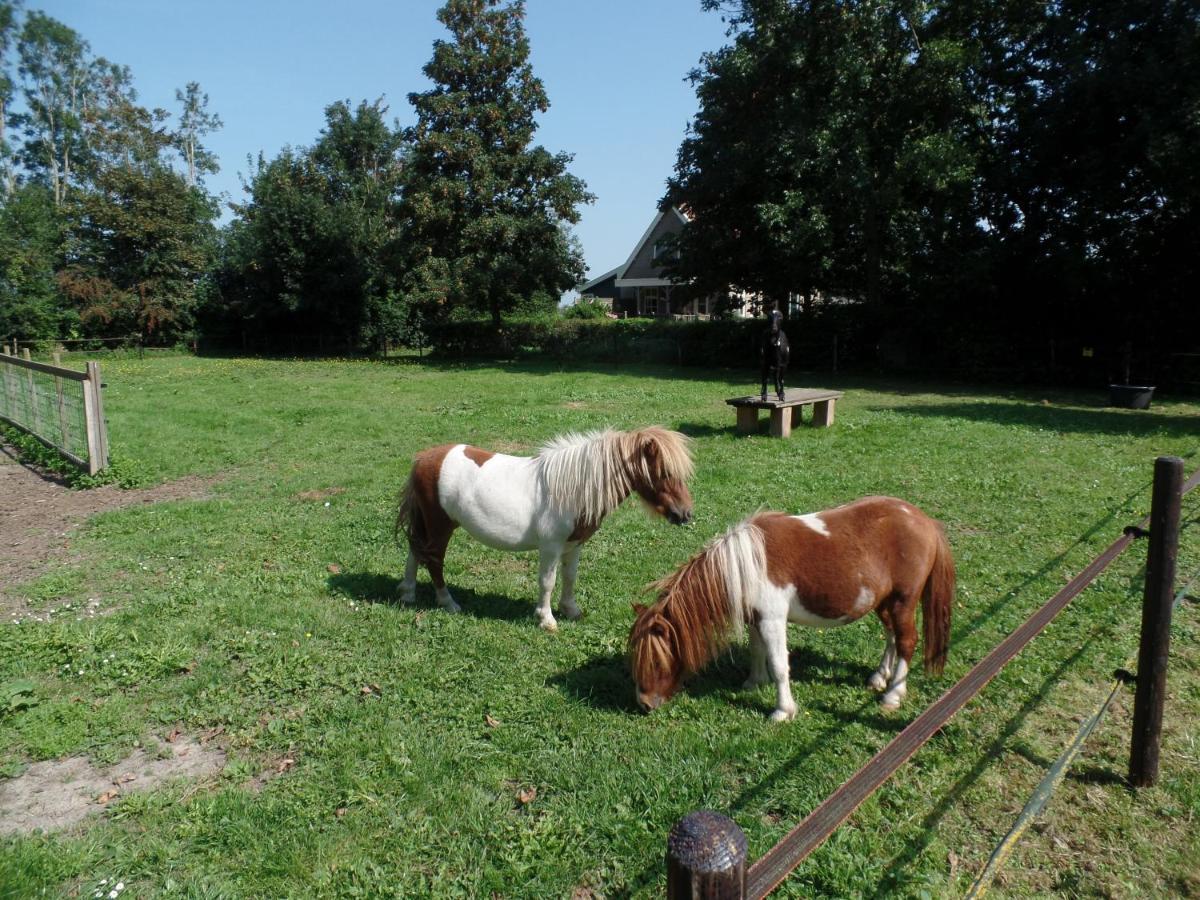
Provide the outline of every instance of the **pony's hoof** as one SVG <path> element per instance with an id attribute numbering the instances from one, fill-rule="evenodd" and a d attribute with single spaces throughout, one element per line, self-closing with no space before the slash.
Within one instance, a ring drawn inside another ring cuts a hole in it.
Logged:
<path id="1" fill-rule="evenodd" d="M 583 614 L 581 609 L 575 605 L 571 605 L 569 606 L 560 606 L 560 615 L 572 621 L 576 621 L 582 618 Z"/>
<path id="2" fill-rule="evenodd" d="M 542 629 L 549 633 L 556 633 L 558 629 L 557 621 L 551 618 L 541 620 L 539 624 Z"/>
<path id="3" fill-rule="evenodd" d="M 789 710 L 781 709 L 776 709 L 770 716 L 770 720 L 774 722 L 779 722 L 790 721 L 796 718 L 796 709 Z"/>
<path id="4" fill-rule="evenodd" d="M 890 692 L 882 697 L 880 701 L 880 708 L 886 711 L 896 711 L 900 706 L 904 697 L 904 694 L 897 694 Z"/>
<path id="5" fill-rule="evenodd" d="M 444 597 L 439 597 L 437 601 L 440 607 L 447 612 L 453 614 L 457 614 L 462 612 L 462 607 L 449 596 Z"/>
<path id="6" fill-rule="evenodd" d="M 883 692 L 887 686 L 887 678 L 878 672 L 874 672 L 869 679 L 867 684 L 870 689 L 875 692 Z"/>
<path id="7" fill-rule="evenodd" d="M 764 683 L 767 679 L 750 676 L 742 683 L 742 690 L 750 690 Z"/>

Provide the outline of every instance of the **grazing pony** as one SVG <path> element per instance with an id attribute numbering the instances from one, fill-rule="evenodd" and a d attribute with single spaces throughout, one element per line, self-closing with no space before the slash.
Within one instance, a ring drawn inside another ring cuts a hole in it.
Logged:
<path id="1" fill-rule="evenodd" d="M 768 671 L 777 686 L 777 706 L 770 718 L 777 721 L 794 719 L 797 709 L 790 690 L 787 633 L 788 621 L 823 629 L 851 622 L 874 610 L 884 626 L 886 644 L 881 663 L 867 684 L 882 695 L 882 707 L 895 710 L 905 695 L 907 676 L 916 641 L 915 616 L 918 596 L 922 602 L 925 670 L 940 675 L 946 659 L 955 584 L 954 562 L 941 525 L 904 500 L 887 497 L 868 497 L 831 510 L 796 516 L 771 511 L 754 515 L 715 539 L 672 574 L 653 585 L 659 599 L 649 607 L 635 604 L 636 619 L 628 639 L 639 705 L 650 711 L 675 694 L 684 678 L 704 667 L 745 625 L 749 625 L 752 667 L 745 688 L 767 681 Z"/>
<path id="2" fill-rule="evenodd" d="M 561 436 L 550 441 L 533 458 L 504 455 L 461 444 L 437 446 L 418 453 L 399 505 L 395 528 L 406 535 L 409 551 L 400 600 L 414 602 L 418 562 L 428 568 L 439 605 L 453 613 L 461 610 L 444 584 L 443 565 L 446 549 L 454 528 L 460 526 L 484 545 L 510 551 L 539 550 L 540 598 L 537 609 L 541 627 L 552 632 L 558 627 L 551 610 L 551 599 L 560 558 L 563 565 L 563 583 L 559 611 L 571 620 L 581 616 L 574 594 L 580 548 L 600 526 L 605 516 L 632 493 L 637 493 L 647 507 L 676 525 L 688 523 L 694 505 L 686 483 L 694 472 L 687 436 L 656 426 L 626 432 L 607 430 Z"/>

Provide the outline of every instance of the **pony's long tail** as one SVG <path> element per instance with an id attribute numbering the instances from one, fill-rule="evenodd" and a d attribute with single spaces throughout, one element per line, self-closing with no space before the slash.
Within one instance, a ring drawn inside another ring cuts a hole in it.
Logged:
<path id="1" fill-rule="evenodd" d="M 954 561 L 948 541 L 939 523 L 937 548 L 933 565 L 922 594 L 924 661 L 925 673 L 936 676 L 942 673 L 947 657 L 952 611 L 956 585 L 956 574 Z"/>
<path id="2" fill-rule="evenodd" d="M 416 560 L 424 565 L 429 555 L 429 542 L 425 520 L 415 491 L 415 467 L 400 495 L 394 527 L 394 537 L 399 543 L 402 534 Z"/>

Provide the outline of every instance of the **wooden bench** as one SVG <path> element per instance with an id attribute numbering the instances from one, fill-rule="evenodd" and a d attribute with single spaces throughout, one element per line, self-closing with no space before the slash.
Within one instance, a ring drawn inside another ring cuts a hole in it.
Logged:
<path id="1" fill-rule="evenodd" d="M 765 401 L 756 395 L 728 399 L 726 403 L 735 407 L 737 415 L 737 432 L 743 434 L 757 432 L 759 424 L 759 411 L 765 409 L 770 410 L 770 434 L 775 437 L 790 437 L 792 425 L 801 423 L 802 407 L 811 405 L 813 409 L 811 424 L 815 427 L 830 427 L 834 421 L 836 400 L 843 396 L 843 392 L 837 391 L 802 389 L 790 389 L 785 392 L 785 399 L 781 401 L 769 397 Z"/>

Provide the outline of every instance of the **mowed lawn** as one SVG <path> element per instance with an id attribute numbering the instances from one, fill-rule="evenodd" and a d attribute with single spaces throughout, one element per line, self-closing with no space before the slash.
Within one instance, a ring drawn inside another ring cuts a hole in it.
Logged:
<path id="1" fill-rule="evenodd" d="M 747 831 L 752 857 L 760 855 L 1148 508 L 1154 456 L 1175 453 L 1200 468 L 1200 405 L 1163 399 L 1143 413 L 1104 408 L 1101 392 L 1000 389 L 823 374 L 793 377 L 795 385 L 845 389 L 832 429 L 798 428 L 790 440 L 735 436 L 725 398 L 752 390 L 753 373 L 676 368 L 442 364 L 426 361 L 273 361 L 174 357 L 103 360 L 111 445 L 122 466 L 152 484 L 198 474 L 212 479 L 208 498 L 129 508 L 95 517 L 72 543 L 81 558 L 17 589 L 39 610 L 99 599 L 106 614 L 81 620 L 64 610 L 46 622 L 0 623 L 0 685 L 32 681 L 32 703 L 0 703 L 0 777 L 17 777 L 34 761 L 81 755 L 103 764 L 181 736 L 219 735 L 230 756 L 220 776 L 117 797 L 104 815 L 59 833 L 0 838 L 0 896 L 93 896 L 103 878 L 125 883 L 125 897 L 487 896 L 606 897 L 661 894 L 666 831 L 679 816 L 699 807 L 728 813 Z M 958 562 L 959 587 L 948 670 L 938 681 L 914 671 L 902 710 L 884 714 L 864 686 L 883 648 L 875 617 L 833 632 L 792 629 L 792 682 L 801 713 L 792 724 L 770 724 L 773 688 L 739 691 L 749 653 L 738 645 L 653 716 L 637 711 L 624 653 L 634 600 L 719 531 L 760 507 L 812 512 L 872 493 L 902 496 L 944 522 Z M 780 896 L 960 896 L 1039 780 L 1136 648 L 1145 544 L 1139 541 L 781 887 Z M 556 433 L 654 423 L 680 429 L 695 438 L 694 523 L 674 528 L 628 501 L 585 547 L 579 575 L 584 618 L 547 635 L 535 623 L 536 559 L 486 550 L 460 532 L 451 544 L 446 576 L 465 614 L 441 612 L 423 571 L 415 608 L 395 603 L 404 557 L 392 534 L 395 501 L 415 450 L 450 441 L 527 455 Z M 1123 694 L 998 889 L 1006 896 L 1160 896 L 1200 890 L 1199 609 L 1189 600 L 1177 612 L 1161 786 L 1135 795 L 1122 785 L 1132 693 Z M 1200 570 L 1200 490 L 1185 500 L 1181 576 Z"/>

